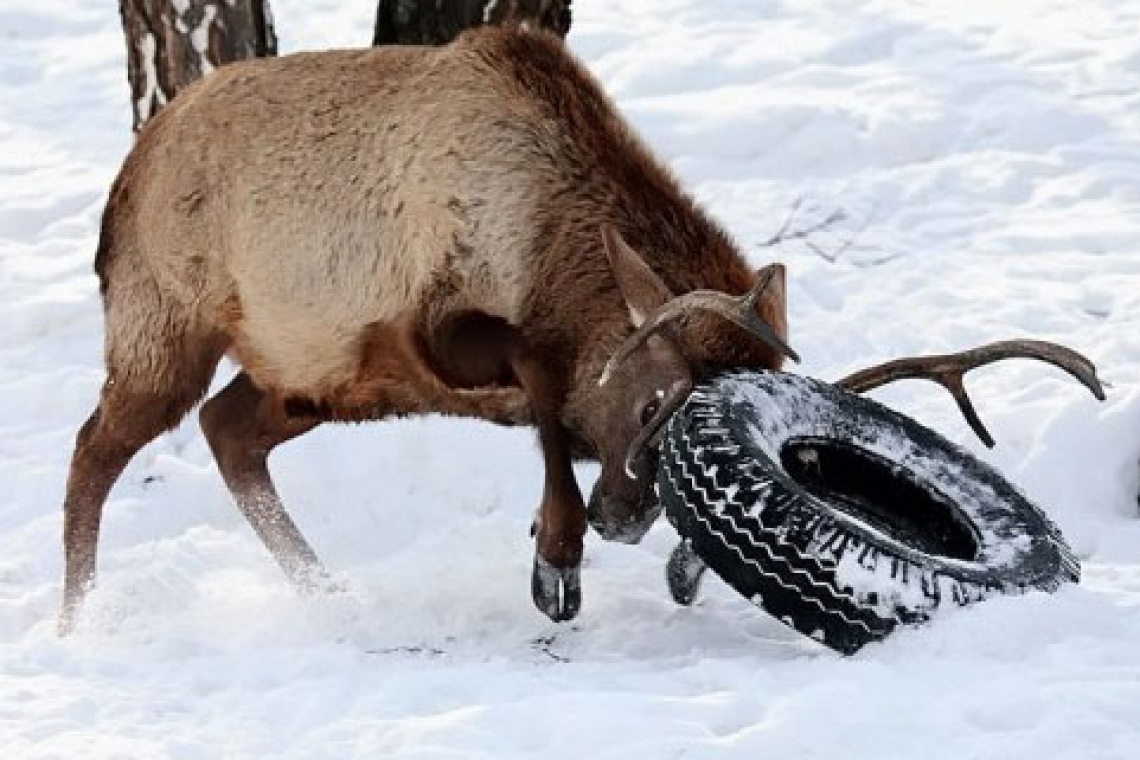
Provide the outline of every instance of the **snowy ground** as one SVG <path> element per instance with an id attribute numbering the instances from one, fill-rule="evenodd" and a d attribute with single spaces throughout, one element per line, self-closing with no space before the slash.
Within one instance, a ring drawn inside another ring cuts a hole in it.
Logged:
<path id="1" fill-rule="evenodd" d="M 1113 388 L 1102 406 L 1054 370 L 1018 362 L 973 377 L 972 391 L 1000 446 L 986 455 L 1049 510 L 1084 559 L 1085 581 L 1058 594 L 999 600 L 954 613 L 843 660 L 770 620 L 715 582 L 692 610 L 673 607 L 662 582 L 662 563 L 674 537 L 663 523 L 637 548 L 589 542 L 583 613 L 572 625 L 554 627 L 530 606 L 528 523 L 539 493 L 539 463 L 529 434 L 434 419 L 317 432 L 278 453 L 274 466 L 294 516 L 350 591 L 317 601 L 296 599 L 227 498 L 193 420 L 139 454 L 108 503 L 100 583 L 79 636 L 60 642 L 52 631 L 61 571 L 59 507 L 72 435 L 94 402 L 101 378 L 99 309 L 91 263 L 102 198 L 129 143 L 128 94 L 116 3 L 0 1 L 0 758 L 551 757 L 1131 758 L 1140 756 L 1140 118 L 1140 4 L 1118 0 L 1026 1 L 577 0 L 572 44 L 600 74 L 623 109 L 759 262 L 778 256 L 790 266 L 793 343 L 806 358 L 803 372 L 827 378 L 882 358 L 1024 335 L 1062 341 L 1088 352 Z M 285 51 L 367 42 L 374 3 L 363 0 L 272 0 Z M 910 383 L 879 397 L 979 451 L 950 401 L 932 386 Z M 845 219 L 806 243 L 761 247 L 795 208 L 794 229 L 841 211 Z"/>

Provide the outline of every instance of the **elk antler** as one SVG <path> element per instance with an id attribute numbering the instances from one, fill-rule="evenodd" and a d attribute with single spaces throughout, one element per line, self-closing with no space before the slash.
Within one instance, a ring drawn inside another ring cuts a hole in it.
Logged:
<path id="1" fill-rule="evenodd" d="M 777 271 L 776 265 L 769 265 L 759 271 L 757 281 L 753 288 L 745 295 L 736 297 L 712 290 L 695 290 L 673 298 L 648 316 L 633 334 L 622 343 L 606 364 L 597 384 L 604 385 L 627 359 L 653 335 L 659 332 L 670 323 L 698 310 L 714 313 L 736 324 L 798 363 L 799 357 L 758 314 L 756 307 L 758 300 Z"/>
<path id="2" fill-rule="evenodd" d="M 599 386 L 607 383 L 619 367 L 654 334 L 664 331 L 671 323 L 696 310 L 708 311 L 733 322 L 798 363 L 799 357 L 759 315 L 756 308 L 759 299 L 778 270 L 774 264 L 758 270 L 756 283 L 746 295 L 735 297 L 713 290 L 696 290 L 671 299 L 648 316 L 631 336 L 627 338 L 608 360 L 598 381 Z M 678 383 L 666 391 L 662 391 L 660 407 L 629 447 L 624 463 L 627 476 L 636 480 L 633 465 L 643 450 L 657 439 L 664 424 L 688 396 L 691 389 L 691 383 Z"/>
<path id="3" fill-rule="evenodd" d="M 908 379 L 924 379 L 939 383 L 951 393 L 971 428 L 987 447 L 994 447 L 994 440 L 980 419 L 964 387 L 964 375 L 972 369 L 1005 359 L 1024 358 L 1047 362 L 1067 372 L 1088 388 L 1098 400 L 1105 401 L 1105 393 L 1096 375 L 1096 369 L 1090 360 L 1075 351 L 1053 343 L 1033 340 L 1010 340 L 990 344 L 955 354 L 903 358 L 862 370 L 838 381 L 834 385 L 855 393 L 861 393 L 897 380 Z"/>

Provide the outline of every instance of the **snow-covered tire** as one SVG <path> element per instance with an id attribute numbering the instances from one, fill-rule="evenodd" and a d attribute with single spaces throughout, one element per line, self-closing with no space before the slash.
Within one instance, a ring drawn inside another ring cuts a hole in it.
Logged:
<path id="1" fill-rule="evenodd" d="M 899 624 L 922 622 L 942 603 L 968 604 L 995 593 L 1048 590 L 1079 578 L 1079 564 L 1054 524 L 996 471 L 929 429 L 877 403 L 815 380 L 783 373 L 738 372 L 720 376 L 697 388 L 669 422 L 662 441 L 658 489 L 668 517 L 696 554 L 737 591 L 788 625 L 845 654 L 889 634 Z"/>

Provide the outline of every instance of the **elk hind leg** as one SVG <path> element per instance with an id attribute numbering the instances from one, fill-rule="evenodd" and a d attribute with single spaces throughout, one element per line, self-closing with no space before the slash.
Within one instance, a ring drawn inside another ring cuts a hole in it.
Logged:
<path id="1" fill-rule="evenodd" d="M 314 591 L 318 581 L 325 573 L 317 556 L 286 511 L 272 481 L 268 467 L 268 457 L 273 448 L 314 428 L 319 422 L 313 418 L 290 418 L 279 401 L 260 390 L 243 371 L 224 389 L 205 403 L 200 411 L 199 420 L 222 476 L 241 511 L 294 586 L 303 591 Z"/>
<path id="2" fill-rule="evenodd" d="M 63 604 L 58 626 L 61 636 L 73 631 L 82 599 L 95 581 L 98 537 L 104 503 L 117 479 L 136 452 L 163 432 L 174 428 L 205 392 L 222 351 L 218 341 L 205 338 L 196 341 L 184 335 L 142 334 L 149 331 L 118 330 L 110 318 L 108 324 L 108 378 L 102 389 L 99 404 L 78 432 L 69 474 L 64 505 L 64 528 L 65 568 Z M 155 326 L 154 320 L 144 320 L 147 325 Z"/>

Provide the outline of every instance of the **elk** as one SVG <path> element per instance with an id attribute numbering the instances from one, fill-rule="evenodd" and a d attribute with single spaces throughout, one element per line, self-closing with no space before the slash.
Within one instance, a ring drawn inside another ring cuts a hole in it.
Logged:
<path id="1" fill-rule="evenodd" d="M 776 263 L 754 273 L 729 237 L 701 210 L 628 127 L 592 76 L 550 35 L 484 27 L 443 48 L 388 48 L 299 54 L 228 65 L 184 91 L 142 128 L 108 196 L 95 263 L 104 305 L 106 379 L 96 408 L 77 435 L 64 504 L 65 575 L 60 632 L 73 630 L 84 593 L 93 583 L 103 502 L 128 461 L 144 444 L 176 425 L 202 399 L 224 354 L 241 366 L 236 378 L 200 408 L 200 425 L 235 503 L 293 584 L 305 591 L 323 586 L 323 565 L 288 515 L 271 481 L 266 459 L 275 447 L 324 423 L 439 413 L 536 427 L 544 465 L 544 487 L 534 524 L 533 600 L 556 622 L 574 617 L 581 602 L 579 567 L 588 523 L 605 539 L 636 542 L 660 512 L 654 495 L 655 435 L 696 382 L 725 367 L 777 368 L 788 354 L 784 270 Z M 600 460 L 601 474 L 586 505 L 570 467 L 576 456 Z"/>

